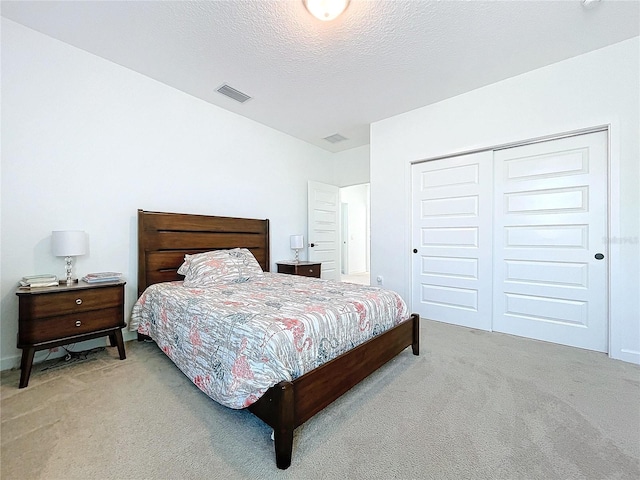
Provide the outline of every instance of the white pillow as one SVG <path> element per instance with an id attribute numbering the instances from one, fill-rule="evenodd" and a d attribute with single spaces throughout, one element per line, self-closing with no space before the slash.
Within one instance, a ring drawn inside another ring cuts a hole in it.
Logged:
<path id="1" fill-rule="evenodd" d="M 263 275 L 263 270 L 251 252 L 245 248 L 238 248 L 229 250 L 218 250 L 192 255 L 185 255 L 185 261 L 178 270 L 179 274 L 185 275 L 184 286 L 189 287 L 204 287 L 213 286 L 217 284 L 242 283 L 249 281 L 259 275 Z"/>

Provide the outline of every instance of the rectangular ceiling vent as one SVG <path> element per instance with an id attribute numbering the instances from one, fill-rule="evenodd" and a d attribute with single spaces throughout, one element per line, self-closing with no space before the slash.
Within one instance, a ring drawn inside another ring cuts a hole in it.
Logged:
<path id="1" fill-rule="evenodd" d="M 238 102 L 243 103 L 253 98 L 241 92 L 226 84 L 224 84 L 217 89 L 218 92 Z"/>
<path id="2" fill-rule="evenodd" d="M 347 138 L 337 133 L 335 134 L 334 134 L 324 138 L 324 140 L 334 144 L 342 141 L 347 140 Z"/>

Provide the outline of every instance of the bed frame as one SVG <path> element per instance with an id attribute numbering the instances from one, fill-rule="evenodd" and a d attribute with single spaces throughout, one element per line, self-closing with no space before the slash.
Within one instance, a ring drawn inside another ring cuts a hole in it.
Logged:
<path id="1" fill-rule="evenodd" d="M 274 429 L 276 463 L 278 468 L 285 469 L 291 465 L 294 430 L 410 345 L 414 355 L 419 355 L 419 316 L 413 313 L 409 319 L 334 359 L 290 382 L 284 381 L 271 388 L 256 402 L 247 408 Z M 139 296 L 150 284 L 183 279 L 176 271 L 183 262 L 184 255 L 220 249 L 247 247 L 254 255 L 265 272 L 270 270 L 269 247 L 269 220 L 154 212 L 138 210 L 138 292 Z M 138 334 L 138 340 L 149 338 Z"/>

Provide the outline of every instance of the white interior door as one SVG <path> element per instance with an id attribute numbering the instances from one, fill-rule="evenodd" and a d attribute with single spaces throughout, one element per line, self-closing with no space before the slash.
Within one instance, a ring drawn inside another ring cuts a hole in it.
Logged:
<path id="1" fill-rule="evenodd" d="M 457 157 L 420 163 L 412 166 L 413 250 L 412 265 L 412 309 L 425 318 L 486 330 L 491 330 L 492 306 L 492 152 L 482 152 Z"/>
<path id="2" fill-rule="evenodd" d="M 340 261 L 341 253 L 340 242 L 339 187 L 331 185 L 309 181 L 308 186 L 308 260 L 321 263 L 321 279 L 340 281 Z"/>
<path id="3" fill-rule="evenodd" d="M 537 339 L 604 352 L 608 350 L 607 264 L 609 255 L 606 248 L 607 226 L 607 132 L 598 132 L 496 151 L 494 159 L 495 177 L 494 270 L 494 330 Z"/>
<path id="4" fill-rule="evenodd" d="M 448 158 L 414 165 L 412 169 L 412 239 L 414 251 L 412 265 L 412 308 L 426 318 L 477 328 L 496 331 L 604 352 L 608 351 L 608 251 L 607 132 L 603 131 L 498 150 Z"/>

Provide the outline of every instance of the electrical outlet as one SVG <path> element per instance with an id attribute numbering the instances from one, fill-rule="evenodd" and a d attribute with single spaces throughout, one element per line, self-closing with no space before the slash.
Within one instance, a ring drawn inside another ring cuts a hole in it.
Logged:
<path id="1" fill-rule="evenodd" d="M 377 284 L 379 285 L 383 285 L 383 277 L 382 275 L 378 275 L 376 278 Z"/>

